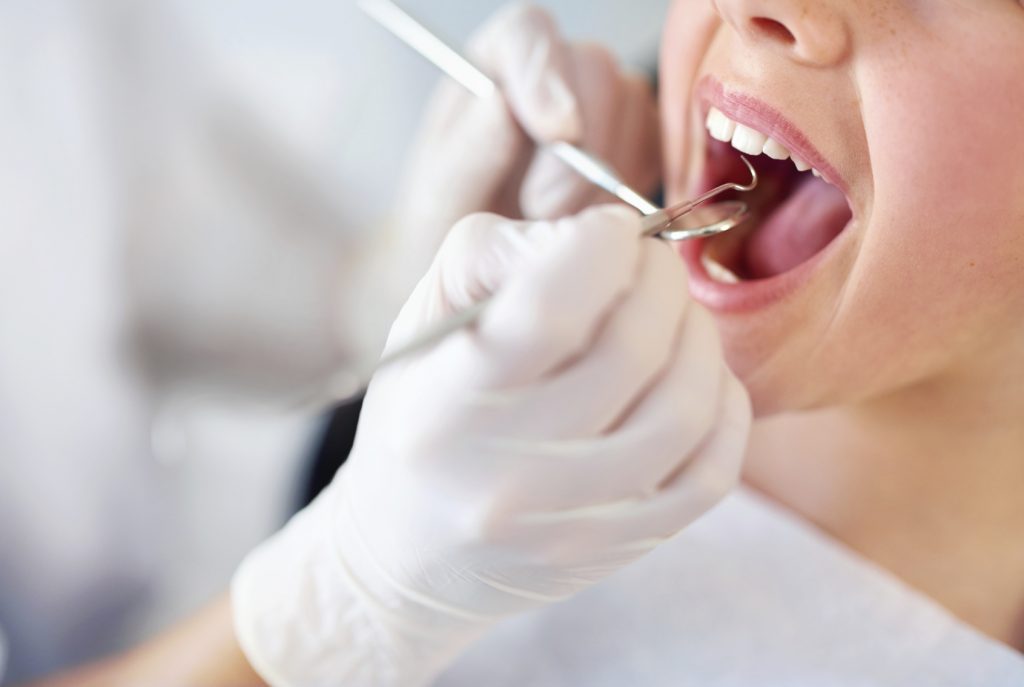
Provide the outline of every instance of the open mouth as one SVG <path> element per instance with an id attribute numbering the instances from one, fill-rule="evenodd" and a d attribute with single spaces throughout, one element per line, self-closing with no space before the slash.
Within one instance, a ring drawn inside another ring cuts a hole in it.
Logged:
<path id="1" fill-rule="evenodd" d="M 737 122 L 715 107 L 710 107 L 706 116 L 707 156 L 702 187 L 709 189 L 723 182 L 745 179 L 748 174 L 740 158 L 741 153 L 747 155 L 757 171 L 760 181 L 756 190 L 735 196 L 750 205 L 751 217 L 736 229 L 702 241 L 700 258 L 705 271 L 712 280 L 727 284 L 770 279 L 795 269 L 820 253 L 851 223 L 853 213 L 846 195 L 835 182 L 834 172 L 823 164 L 824 173 L 818 171 L 801 157 L 802 151 L 792 150 L 775 139 L 749 125 Z"/>

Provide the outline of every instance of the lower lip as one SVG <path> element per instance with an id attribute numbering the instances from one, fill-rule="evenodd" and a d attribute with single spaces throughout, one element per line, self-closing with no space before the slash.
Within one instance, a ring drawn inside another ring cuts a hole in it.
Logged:
<path id="1" fill-rule="evenodd" d="M 690 279 L 690 291 L 693 298 L 713 312 L 724 314 L 740 314 L 758 311 L 784 300 L 805 286 L 819 270 L 823 269 L 832 256 L 839 251 L 851 233 L 849 224 L 830 244 L 814 256 L 787 272 L 765 279 L 742 281 L 738 283 L 724 283 L 712 279 L 706 270 L 701 259 L 706 239 L 697 239 L 680 243 L 678 249 L 688 268 Z"/>

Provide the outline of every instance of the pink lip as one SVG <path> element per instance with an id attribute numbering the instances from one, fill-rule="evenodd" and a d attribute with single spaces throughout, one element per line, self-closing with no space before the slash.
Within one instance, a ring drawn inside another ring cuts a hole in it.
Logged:
<path id="1" fill-rule="evenodd" d="M 713 312 L 739 314 L 760 310 L 783 299 L 797 290 L 811 279 L 816 270 L 834 254 L 846 240 L 846 235 L 851 233 L 848 227 L 823 250 L 795 268 L 771 278 L 729 284 L 714 280 L 708 274 L 701 260 L 705 238 L 681 242 L 677 249 L 688 267 L 690 291 L 693 298 Z"/>
<path id="2" fill-rule="evenodd" d="M 711 75 L 704 75 L 696 86 L 695 95 L 702 106 L 701 115 L 705 118 L 710 107 L 714 106 L 732 120 L 750 127 L 772 138 L 787 148 L 791 153 L 819 171 L 826 181 L 849 195 L 846 182 L 799 128 L 773 107 L 753 96 L 733 91 L 727 91 L 721 82 Z"/>
<path id="3" fill-rule="evenodd" d="M 701 260 L 705 239 L 700 239 L 679 243 L 679 252 L 686 262 L 690 275 L 690 289 L 694 298 L 712 311 L 737 314 L 761 309 L 788 296 L 809 281 L 818 268 L 845 243 L 850 227 L 846 228 L 831 244 L 810 259 L 791 270 L 770 278 L 729 284 L 716 281 L 709 276 Z M 707 75 L 701 79 L 694 92 L 701 104 L 701 115 L 705 116 L 712 105 L 738 123 L 744 124 L 773 138 L 820 172 L 826 181 L 836 186 L 849 196 L 847 185 L 834 168 L 814 146 L 804 133 L 775 109 L 753 96 L 729 91 L 714 77 Z"/>

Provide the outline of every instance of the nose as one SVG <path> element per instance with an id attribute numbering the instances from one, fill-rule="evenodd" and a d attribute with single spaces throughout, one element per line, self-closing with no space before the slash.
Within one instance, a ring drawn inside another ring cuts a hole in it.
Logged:
<path id="1" fill-rule="evenodd" d="M 833 0 L 712 0 L 720 16 L 736 30 L 744 41 L 774 50 L 801 64 L 814 67 L 830 67 L 842 62 L 850 53 L 851 39 L 848 23 Z"/>

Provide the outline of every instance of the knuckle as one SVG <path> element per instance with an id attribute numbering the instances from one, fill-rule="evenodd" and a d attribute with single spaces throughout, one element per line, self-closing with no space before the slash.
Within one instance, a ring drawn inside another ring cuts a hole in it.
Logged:
<path id="1" fill-rule="evenodd" d="M 458 309 L 470 305 L 486 293 L 485 282 L 488 278 L 494 278 L 494 254 L 500 250 L 499 239 L 502 225 L 495 216 L 479 214 L 469 216 L 456 224 L 445 239 L 435 260 L 432 278 L 444 307 Z"/>

